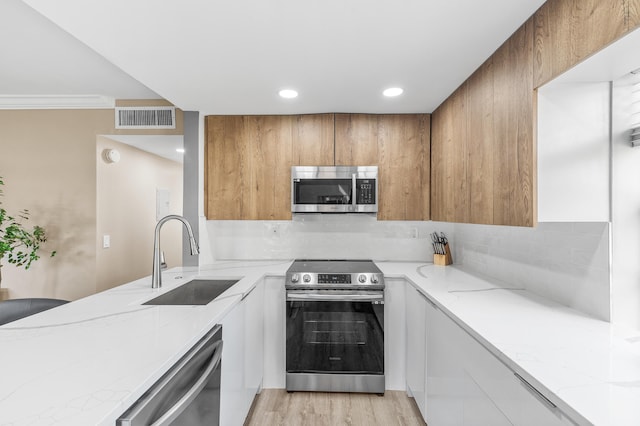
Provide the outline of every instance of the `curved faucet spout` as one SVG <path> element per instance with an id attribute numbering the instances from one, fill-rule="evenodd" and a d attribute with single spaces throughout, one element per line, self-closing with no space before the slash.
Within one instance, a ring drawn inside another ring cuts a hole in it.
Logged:
<path id="1" fill-rule="evenodd" d="M 190 223 L 184 217 L 177 215 L 169 215 L 159 220 L 155 228 L 154 237 L 153 267 L 152 272 L 152 288 L 159 288 L 162 286 L 161 265 L 160 234 L 160 230 L 165 223 L 173 219 L 178 220 L 183 223 L 187 231 L 189 238 L 191 255 L 197 255 L 199 252 L 199 248 L 194 236 Z"/>

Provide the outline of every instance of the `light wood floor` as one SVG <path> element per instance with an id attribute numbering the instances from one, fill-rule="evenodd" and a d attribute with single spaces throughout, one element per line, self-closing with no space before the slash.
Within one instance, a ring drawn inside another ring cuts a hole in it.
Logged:
<path id="1" fill-rule="evenodd" d="M 373 394 L 302 392 L 287 393 L 285 389 L 263 389 L 254 401 L 251 411 L 244 426 L 312 426 L 363 425 L 370 426 L 379 425 L 390 426 L 394 425 L 403 426 L 426 426 L 414 401 L 401 391 L 386 391 L 383 397 Z"/>

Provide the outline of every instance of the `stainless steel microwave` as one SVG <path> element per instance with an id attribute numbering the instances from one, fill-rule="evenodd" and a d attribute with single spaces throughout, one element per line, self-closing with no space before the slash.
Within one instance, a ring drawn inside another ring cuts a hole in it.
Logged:
<path id="1" fill-rule="evenodd" d="M 291 207 L 293 213 L 378 213 L 378 166 L 293 166 L 291 170 Z"/>

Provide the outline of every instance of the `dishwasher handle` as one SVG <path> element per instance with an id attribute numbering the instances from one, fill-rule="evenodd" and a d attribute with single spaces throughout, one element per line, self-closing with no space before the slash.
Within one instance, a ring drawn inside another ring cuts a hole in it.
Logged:
<path id="1" fill-rule="evenodd" d="M 180 415 L 184 410 L 199 394 L 208 382 L 211 376 L 219 366 L 222 354 L 223 341 L 221 340 L 213 344 L 213 353 L 211 360 L 203 373 L 188 391 L 171 407 L 159 418 L 150 426 L 164 426 L 168 425 Z"/>

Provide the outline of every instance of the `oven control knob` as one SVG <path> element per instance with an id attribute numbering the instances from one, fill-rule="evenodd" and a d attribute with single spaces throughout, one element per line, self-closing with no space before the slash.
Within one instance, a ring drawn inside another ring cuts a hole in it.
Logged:
<path id="1" fill-rule="evenodd" d="M 303 282 L 308 283 L 311 281 L 311 276 L 308 274 L 304 274 L 303 277 Z"/>
<path id="2" fill-rule="evenodd" d="M 291 278 L 291 282 L 293 283 L 297 283 L 299 280 L 299 275 L 297 274 L 292 274 Z"/>
<path id="3" fill-rule="evenodd" d="M 377 284 L 379 280 L 378 281 L 378 276 L 376 275 L 372 275 L 371 278 L 371 283 L 373 284 Z"/>
<path id="4" fill-rule="evenodd" d="M 362 274 L 360 276 L 359 274 L 358 280 L 360 283 L 364 283 L 368 280 L 367 279 L 366 275 Z"/>

